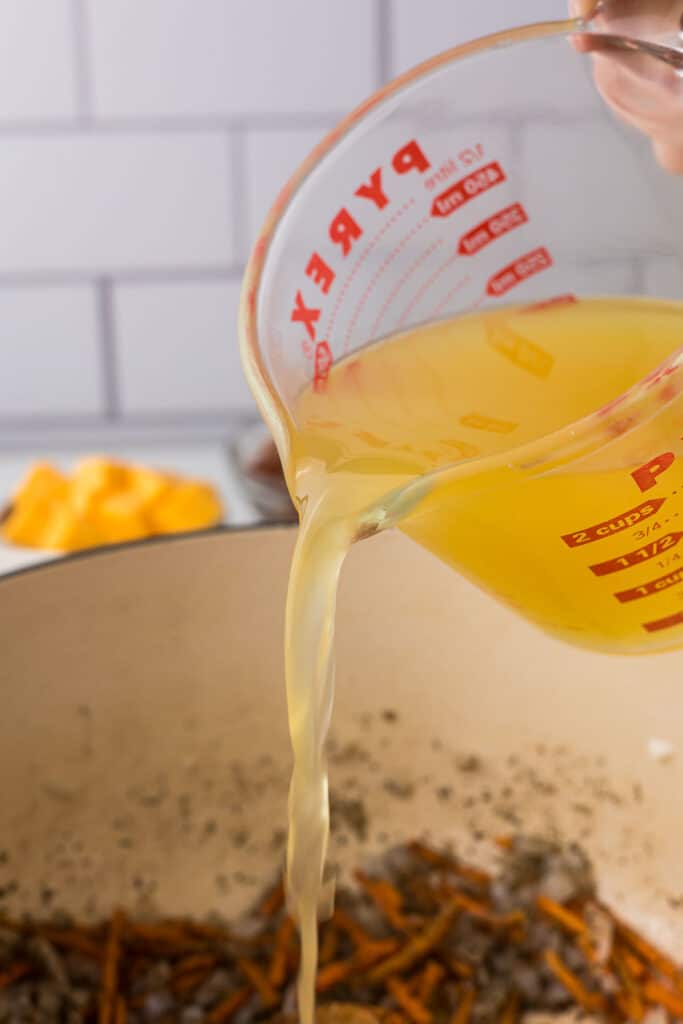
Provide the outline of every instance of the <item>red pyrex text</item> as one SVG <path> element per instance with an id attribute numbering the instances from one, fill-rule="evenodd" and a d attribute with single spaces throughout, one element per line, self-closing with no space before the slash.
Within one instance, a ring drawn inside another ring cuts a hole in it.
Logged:
<path id="1" fill-rule="evenodd" d="M 354 191 L 353 196 L 377 210 L 384 210 L 392 201 L 385 180 L 387 175 L 423 174 L 432 166 L 417 141 L 413 138 L 396 151 L 391 158 L 388 167 L 377 167 Z M 317 334 L 322 309 L 309 299 L 302 289 L 297 290 L 290 316 L 290 321 L 301 325 L 305 330 L 309 341 L 315 343 L 315 384 L 319 387 L 325 383 L 332 361 L 332 354 L 328 343 L 317 338 Z M 345 260 L 365 231 L 357 212 L 363 208 L 357 202 L 351 211 L 347 205 L 342 206 L 330 221 L 327 230 L 327 236 L 336 248 L 338 257 Z M 336 272 L 332 265 L 315 250 L 308 259 L 305 269 L 305 275 L 324 296 L 328 294 L 335 280 Z"/>
<path id="2" fill-rule="evenodd" d="M 642 585 L 618 592 L 614 594 L 615 598 L 621 603 L 626 603 L 656 594 L 671 587 L 683 582 L 683 569 L 678 569 L 673 572 L 657 578 Z"/>
<path id="3" fill-rule="evenodd" d="M 447 217 L 484 192 L 506 180 L 505 175 L 499 163 L 494 161 L 471 173 L 435 198 L 431 210 L 432 216 L 439 217 Z"/>
<path id="4" fill-rule="evenodd" d="M 528 278 L 552 266 L 552 258 L 546 247 L 538 247 L 511 263 L 489 279 L 486 289 L 487 294 L 493 297 L 501 296 Z"/>
<path id="5" fill-rule="evenodd" d="M 597 576 L 603 576 L 618 572 L 643 563 L 676 546 L 683 537 L 683 532 L 673 532 L 655 540 L 635 550 L 627 552 L 616 558 L 589 566 L 590 570 Z"/>
<path id="6" fill-rule="evenodd" d="M 524 208 L 521 203 L 514 203 L 481 223 L 463 235 L 458 244 L 458 251 L 460 255 L 474 255 L 491 243 L 516 228 L 528 222 L 528 217 Z"/>
<path id="7" fill-rule="evenodd" d="M 578 531 L 563 535 L 562 539 L 568 547 L 573 548 L 604 539 L 629 528 L 656 514 L 666 499 L 653 499 L 610 519 Z"/>

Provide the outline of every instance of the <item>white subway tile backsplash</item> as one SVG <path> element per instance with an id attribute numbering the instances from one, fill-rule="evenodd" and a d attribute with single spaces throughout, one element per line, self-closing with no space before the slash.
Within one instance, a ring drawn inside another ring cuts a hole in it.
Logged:
<path id="1" fill-rule="evenodd" d="M 99 337 L 94 289 L 84 285 L 44 288 L 21 287 L 0 289 L 0 420 L 19 417 L 101 414 L 104 410 L 103 387 L 98 349 Z"/>
<path id="2" fill-rule="evenodd" d="M 484 2 L 454 2 L 450 0 L 421 0 L 418 9 L 413 0 L 390 0 L 393 35 L 393 73 L 399 73 L 435 54 L 473 39 L 522 25 L 567 18 L 567 0 L 526 0 L 522 6 L 506 0 L 488 0 Z"/>
<path id="3" fill-rule="evenodd" d="M 569 0 L 324 0 L 115 0 L 0 0 L 0 420 L 29 435 L 24 418 L 96 416 L 101 437 L 109 430 L 191 430 L 256 411 L 240 368 L 236 323 L 240 269 L 281 186 L 334 122 L 386 79 L 445 49 L 519 24 L 565 18 Z M 412 132 L 427 134 L 437 155 L 478 143 L 505 168 L 509 200 L 523 202 L 530 215 L 529 244 L 546 244 L 557 261 L 559 288 L 584 294 L 645 292 L 675 299 L 683 294 L 683 265 L 675 262 L 682 235 L 679 179 L 637 168 L 631 148 L 636 132 L 621 139 L 592 82 L 589 57 L 581 57 L 561 38 L 493 50 L 461 61 L 406 118 Z M 515 252 L 522 235 L 503 242 L 496 258 Z M 483 254 L 475 273 L 488 273 Z M 653 167 L 648 145 L 643 158 Z"/>
<path id="4" fill-rule="evenodd" d="M 323 130 L 292 130 L 288 131 L 253 131 L 248 134 L 246 141 L 246 176 L 248 184 L 247 229 L 249 244 L 253 244 L 271 205 L 282 187 L 304 159 L 325 134 Z"/>
<path id="5" fill-rule="evenodd" d="M 641 139 L 633 130 L 620 128 L 615 119 L 608 116 L 603 120 L 573 124 L 527 124 L 522 139 L 523 177 L 530 218 L 542 225 L 551 251 L 568 252 L 590 259 L 634 258 L 644 249 L 655 247 L 667 227 L 657 206 L 650 176 L 656 169 L 649 153 L 641 165 L 634 156 L 634 145 L 640 149 Z"/>
<path id="6" fill-rule="evenodd" d="M 222 136 L 200 133 L 164 135 L 151 133 L 143 135 L 77 135 L 7 138 L 0 143 L 0 272 L 85 270 L 95 272 L 229 263 L 233 255 L 230 197 L 230 164 L 227 140 Z"/>
<path id="7" fill-rule="evenodd" d="M 460 116 L 485 114 L 489 115 L 525 117 L 538 110 L 577 114 L 601 104 L 592 82 L 588 57 L 578 56 L 562 38 L 526 42 L 467 58 L 452 72 L 452 110 Z M 425 0 L 418 7 L 409 0 L 392 0 L 394 73 L 402 72 L 433 55 L 474 39 L 515 26 L 567 18 L 567 0 L 525 0 L 523 7 L 504 0 L 488 0 L 484 3 Z"/>
<path id="8" fill-rule="evenodd" d="M 563 268 L 561 291 L 571 292 L 582 297 L 611 295 L 615 296 L 631 294 L 634 288 L 635 270 L 633 262 L 616 260 L 607 262 L 588 262 Z"/>
<path id="9" fill-rule="evenodd" d="M 123 414 L 209 412 L 226 409 L 242 411 L 253 409 L 253 403 L 241 370 L 237 331 L 237 317 L 240 283 L 232 280 L 223 282 L 184 283 L 163 285 L 120 285 L 114 291 L 114 320 L 118 343 L 118 367 Z"/>
<path id="10" fill-rule="evenodd" d="M 3 0 L 0 4 L 0 121 L 47 121 L 54 119 L 72 118 L 76 112 L 76 87 L 77 73 L 74 41 L 73 0 Z"/>
<path id="11" fill-rule="evenodd" d="M 305 113 L 348 109 L 376 86 L 374 61 L 375 5 L 371 0 L 348 0 L 313 4 L 308 0 L 204 0 L 200 4 L 179 0 L 120 0 L 115 3 L 87 0 L 93 52 L 95 111 L 103 117 L 125 117 L 268 114 L 278 112 Z"/>
<path id="12" fill-rule="evenodd" d="M 679 301 L 683 298 L 683 260 L 679 261 L 662 257 L 651 257 L 646 260 L 644 273 L 646 294 Z"/>

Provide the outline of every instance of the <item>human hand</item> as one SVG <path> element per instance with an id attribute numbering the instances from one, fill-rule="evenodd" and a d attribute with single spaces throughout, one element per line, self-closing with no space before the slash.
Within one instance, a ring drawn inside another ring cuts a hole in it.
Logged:
<path id="1" fill-rule="evenodd" d="M 599 36 L 586 36 L 577 40 L 577 49 L 593 52 L 595 83 L 604 100 L 623 121 L 634 126 L 651 139 L 656 157 L 661 165 L 672 173 L 683 174 L 683 81 L 672 68 L 652 57 L 637 55 L 625 55 L 600 46 Z M 612 0 L 598 16 L 597 26 L 619 32 L 622 18 L 628 34 L 650 38 L 666 32 L 670 35 L 679 28 L 680 2 L 669 0 Z M 599 5 L 596 0 L 570 0 L 570 12 L 573 16 L 589 19 L 595 15 Z"/>

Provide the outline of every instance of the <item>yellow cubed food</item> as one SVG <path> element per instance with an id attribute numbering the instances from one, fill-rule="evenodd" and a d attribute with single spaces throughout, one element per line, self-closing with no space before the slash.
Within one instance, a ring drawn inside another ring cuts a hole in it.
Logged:
<path id="1" fill-rule="evenodd" d="M 101 457 L 95 457 L 84 458 L 75 468 L 71 482 L 71 500 L 75 508 L 84 512 L 90 509 L 94 503 L 99 502 L 103 497 L 117 493 L 127 486 L 127 471 L 124 466 Z"/>
<path id="2" fill-rule="evenodd" d="M 156 533 L 171 533 L 196 530 L 216 525 L 224 517 L 221 503 L 213 487 L 197 481 L 183 481 L 169 474 L 140 466 L 128 466 L 100 457 L 83 459 L 69 478 L 45 462 L 34 465 L 19 489 L 4 521 L 0 525 L 0 534 L 11 543 L 60 551 L 71 551 L 103 544 L 113 544 L 141 539 Z"/>
<path id="3" fill-rule="evenodd" d="M 11 543 L 18 545 L 30 547 L 41 547 L 42 535 L 48 519 L 51 507 L 50 503 L 46 501 L 35 500 L 30 502 L 17 502 L 10 509 L 2 525 L 2 536 Z"/>
<path id="4" fill-rule="evenodd" d="M 43 532 L 54 508 L 66 499 L 68 494 L 68 481 L 62 474 L 47 463 L 38 463 L 31 468 L 17 491 L 1 530 L 4 538 L 14 544 L 32 547 L 43 547 Z"/>
<path id="5" fill-rule="evenodd" d="M 162 533 L 170 533 L 188 531 L 210 527 L 221 522 L 223 515 L 221 503 L 214 489 L 208 485 L 196 482 L 176 483 L 150 512 L 151 521 L 156 531 Z"/>
<path id="6" fill-rule="evenodd" d="M 60 499 L 66 494 L 68 487 L 68 480 L 64 475 L 48 463 L 36 463 L 29 470 L 14 496 L 13 504 L 27 507 L 37 502 Z"/>
<path id="7" fill-rule="evenodd" d="M 120 543 L 144 538 L 150 534 L 150 530 L 145 518 L 143 503 L 133 494 L 123 493 L 103 498 L 92 512 L 91 515 L 102 537 L 104 543 Z"/>
<path id="8" fill-rule="evenodd" d="M 43 528 L 40 540 L 40 547 L 52 550 L 71 552 L 97 546 L 102 543 L 102 539 L 94 523 L 68 505 L 53 506 Z"/>
<path id="9" fill-rule="evenodd" d="M 142 467 L 134 466 L 128 472 L 128 487 L 133 492 L 146 508 L 156 504 L 162 496 L 168 492 L 173 482 L 172 477 L 159 471 Z"/>

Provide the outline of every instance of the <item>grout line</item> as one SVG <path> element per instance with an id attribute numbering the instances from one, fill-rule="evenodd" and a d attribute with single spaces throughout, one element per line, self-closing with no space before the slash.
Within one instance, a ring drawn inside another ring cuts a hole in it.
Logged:
<path id="1" fill-rule="evenodd" d="M 120 406 L 119 386 L 112 288 L 112 282 L 107 278 L 100 278 L 97 287 L 97 312 L 99 324 L 100 362 L 103 386 L 105 413 L 106 419 L 110 421 L 119 420 Z"/>
<path id="2" fill-rule="evenodd" d="M 508 143 L 511 159 L 517 166 L 522 166 L 527 139 L 527 133 L 528 125 L 524 119 L 517 117 L 509 118 L 507 125 L 508 131 Z"/>
<path id="3" fill-rule="evenodd" d="M 92 113 L 92 79 L 90 59 L 90 37 L 86 4 L 86 0 L 71 0 L 72 37 L 74 50 L 75 95 L 77 113 L 82 125 L 90 124 Z"/>
<path id="4" fill-rule="evenodd" d="M 25 451 L 29 452 L 75 448 L 137 444 L 169 446 L 214 443 L 229 446 L 247 431 L 262 422 L 255 414 L 224 413 L 220 415 L 189 418 L 185 420 L 169 418 L 156 420 L 133 417 L 115 422 L 85 417 L 58 420 L 54 418 L 28 418 L 21 423 L 0 418 L 0 456 Z"/>
<path id="5" fill-rule="evenodd" d="M 231 425 L 248 426 L 260 421 L 257 411 L 242 411 L 227 408 L 204 409 L 200 412 L 165 411 L 161 412 L 129 413 L 120 417 L 113 423 L 105 416 L 85 414 L 7 416 L 0 415 L 0 426 L 4 430 L 14 430 L 27 433 L 36 430 L 68 430 L 97 427 L 116 432 L 128 429 L 144 430 L 170 427 L 179 429 L 196 428 L 214 428 L 219 427 L 224 430 Z"/>
<path id="6" fill-rule="evenodd" d="M 646 269 L 643 259 L 636 256 L 631 259 L 631 281 L 628 283 L 633 294 L 642 296 L 646 294 Z"/>
<path id="7" fill-rule="evenodd" d="M 246 167 L 246 135 L 243 128 L 232 130 L 229 136 L 228 141 L 231 172 L 231 184 L 229 200 L 232 209 L 233 231 L 233 250 L 239 259 L 246 259 L 251 242 L 249 235 L 249 227 L 247 213 L 248 206 L 247 197 L 248 189 Z"/>
<path id="8" fill-rule="evenodd" d="M 325 130 L 342 119 L 345 113 L 338 111 L 329 111 L 313 114 L 286 112 L 281 114 L 225 115 L 208 115 L 186 116 L 182 115 L 127 117 L 114 118 L 98 117 L 88 118 L 87 130 L 102 134 L 121 133 L 138 134 L 143 132 L 160 133 L 186 133 L 223 132 L 227 130 L 309 130 L 319 128 Z M 0 120 L 0 134 L 8 136 L 69 136 L 83 133 L 83 126 L 72 119 L 61 118 L 48 120 Z"/>
<path id="9" fill-rule="evenodd" d="M 393 77 L 393 24 L 391 0 L 376 0 L 376 16 L 375 20 L 376 46 L 377 87 L 381 87 Z"/>
<path id="10" fill-rule="evenodd" d="M 0 416 L 0 426 L 4 430 L 15 430 L 25 432 L 47 429 L 79 430 L 85 427 L 101 427 L 107 430 L 133 429 L 142 430 L 160 427 L 225 427 L 226 424 L 237 423 L 243 426 L 258 421 L 258 415 L 255 411 L 243 412 L 225 407 L 225 409 L 204 409 L 200 412 L 185 413 L 171 410 L 165 412 L 131 413 L 119 417 L 115 422 L 98 415 L 80 414 L 50 415 Z"/>
<path id="11" fill-rule="evenodd" d="M 326 132 L 345 116 L 345 112 L 330 111 L 317 114 L 288 113 L 261 115 L 224 116 L 218 115 L 123 118 L 89 118 L 85 126 L 71 119 L 37 120 L 0 120 L 0 136 L 34 138 L 38 141 L 49 137 L 83 135 L 86 126 L 88 136 L 95 134 L 126 134 L 137 135 L 146 132 L 164 134 L 220 133 L 227 131 L 306 131 L 319 129 Z M 584 126 L 588 123 L 603 125 L 604 119 L 588 111 L 560 112 L 548 108 L 540 107 L 525 111 L 524 123 L 560 127 Z M 517 111 L 494 111 L 488 114 L 458 115 L 452 118 L 444 118 L 441 127 L 448 129 L 466 128 L 483 124 L 504 126 L 520 116 Z M 377 74 L 391 77 L 391 54 L 377 55 L 377 63 L 382 65 Z M 382 45 L 391 50 L 390 27 Z"/>
<path id="12" fill-rule="evenodd" d="M 524 121 L 516 118 L 511 118 L 505 130 L 506 139 L 511 167 L 521 168 L 522 172 L 519 176 L 517 188 L 518 194 L 516 198 L 525 205 L 529 207 L 529 198 L 527 177 L 524 173 L 525 163 L 525 153 L 528 140 L 527 126 Z"/>
<path id="13" fill-rule="evenodd" d="M 124 270 L 114 272 L 109 275 L 111 279 L 117 283 L 136 284 L 175 282 L 182 283 L 242 280 L 244 266 L 242 262 L 228 266 L 223 266 L 192 268 L 178 267 L 172 268 Z"/>
<path id="14" fill-rule="evenodd" d="M 106 279 L 114 283 L 133 284 L 235 280 L 240 280 L 243 274 L 243 264 L 225 265 L 227 266 L 182 267 L 122 269 L 106 272 Z M 0 273 L 0 287 L 49 287 L 99 283 L 103 277 L 102 271 L 81 269 L 61 270 L 36 270 Z"/>

